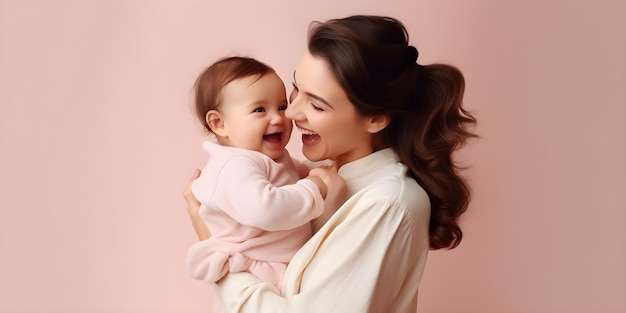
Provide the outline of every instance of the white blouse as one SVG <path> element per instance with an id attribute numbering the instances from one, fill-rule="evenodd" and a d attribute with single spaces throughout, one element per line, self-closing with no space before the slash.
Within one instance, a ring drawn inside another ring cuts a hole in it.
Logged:
<path id="1" fill-rule="evenodd" d="M 228 312 L 260 313 L 265 312 L 339 312 L 343 313 L 356 312 L 417 312 L 417 292 L 429 249 L 428 231 L 430 214 L 430 201 L 424 189 L 414 180 L 406 176 L 407 170 L 391 149 L 385 149 L 340 167 L 339 173 L 346 181 L 351 196 L 326 223 L 296 254 L 289 264 L 283 282 L 282 293 L 269 283 L 263 282 L 249 273 L 229 273 L 217 286 Z"/>

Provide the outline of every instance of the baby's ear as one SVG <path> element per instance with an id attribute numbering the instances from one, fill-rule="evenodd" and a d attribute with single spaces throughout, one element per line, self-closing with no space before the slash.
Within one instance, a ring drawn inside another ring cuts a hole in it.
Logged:
<path id="1" fill-rule="evenodd" d="M 206 114 L 205 118 L 208 125 L 212 132 L 218 136 L 225 137 L 227 136 L 226 130 L 225 130 L 223 118 L 220 112 L 219 112 L 215 110 L 211 110 Z"/>

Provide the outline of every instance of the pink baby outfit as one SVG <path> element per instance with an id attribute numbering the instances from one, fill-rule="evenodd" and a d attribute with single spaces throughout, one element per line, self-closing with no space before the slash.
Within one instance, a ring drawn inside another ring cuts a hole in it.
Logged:
<path id="1" fill-rule="evenodd" d="M 259 152 L 224 146 L 207 141 L 202 144 L 209 155 L 209 159 L 200 177 L 193 182 L 192 191 L 201 204 L 200 215 L 207 224 L 212 234 L 211 238 L 193 244 L 189 249 L 187 259 L 187 267 L 193 278 L 212 283 L 216 282 L 229 272 L 248 271 L 265 281 L 273 283 L 279 290 L 286 267 L 291 258 L 312 235 L 310 221 L 323 213 L 323 199 L 315 183 L 307 179 L 300 179 L 298 173 L 298 163 L 285 151 L 280 158 L 276 161 Z"/>

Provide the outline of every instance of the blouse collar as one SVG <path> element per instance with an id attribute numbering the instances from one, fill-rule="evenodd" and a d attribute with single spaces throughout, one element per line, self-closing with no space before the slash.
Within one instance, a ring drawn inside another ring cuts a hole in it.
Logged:
<path id="1" fill-rule="evenodd" d="M 372 181 L 371 175 L 377 175 L 378 171 L 385 168 L 389 165 L 398 163 L 400 161 L 398 157 L 391 148 L 386 148 L 372 153 L 360 159 L 351 162 L 344 165 L 338 170 L 338 174 L 345 180 L 352 194 L 364 187 Z"/>

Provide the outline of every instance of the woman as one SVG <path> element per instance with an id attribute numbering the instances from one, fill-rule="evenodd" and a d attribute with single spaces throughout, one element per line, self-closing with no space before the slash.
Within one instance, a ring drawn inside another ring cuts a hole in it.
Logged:
<path id="1" fill-rule="evenodd" d="M 469 187 L 458 174 L 452 155 L 472 134 L 466 129 L 476 120 L 461 107 L 465 81 L 460 71 L 452 66 L 438 64 L 424 66 L 417 63 L 418 52 L 408 41 L 408 35 L 402 23 L 392 18 L 375 16 L 354 16 L 311 25 L 307 50 L 295 70 L 291 102 L 285 113 L 302 133 L 303 153 L 310 161 L 332 160 L 347 185 L 348 198 L 318 231 L 296 254 L 289 264 L 281 292 L 248 273 L 230 273 L 217 284 L 228 312 L 415 312 L 417 307 L 417 292 L 429 249 L 455 248 L 463 238 L 457 219 L 466 210 L 469 200 Z M 326 199 L 328 206 L 343 200 L 341 192 L 332 193 L 330 187 Z M 197 211 L 197 202 L 186 192 L 189 212 Z"/>

